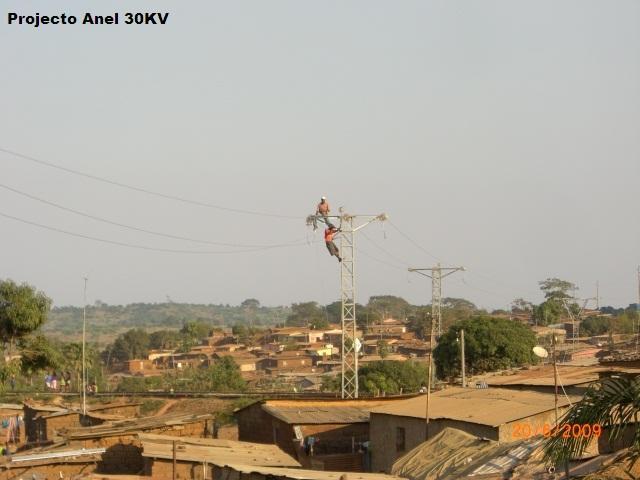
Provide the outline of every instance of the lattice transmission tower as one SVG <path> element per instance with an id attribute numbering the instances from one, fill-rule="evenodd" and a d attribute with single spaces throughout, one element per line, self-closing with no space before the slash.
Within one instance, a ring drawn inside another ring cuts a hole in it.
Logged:
<path id="1" fill-rule="evenodd" d="M 358 375 L 358 357 L 361 346 L 360 341 L 357 337 L 356 304 L 356 290 L 355 233 L 375 221 L 385 221 L 387 218 L 386 214 L 372 215 L 351 215 L 341 210 L 341 216 L 326 216 L 340 222 L 340 253 L 342 260 L 340 264 L 341 318 L 342 339 L 341 344 L 341 396 L 346 399 L 357 398 L 359 394 Z M 322 221 L 325 217 L 320 215 L 307 216 L 307 225 Z"/>
<path id="2" fill-rule="evenodd" d="M 458 271 L 464 271 L 465 267 L 441 267 L 439 263 L 436 266 L 427 268 L 409 268 L 409 272 L 415 272 L 432 279 L 432 322 L 435 322 L 435 326 L 437 338 L 441 337 L 442 331 L 442 279 Z"/>

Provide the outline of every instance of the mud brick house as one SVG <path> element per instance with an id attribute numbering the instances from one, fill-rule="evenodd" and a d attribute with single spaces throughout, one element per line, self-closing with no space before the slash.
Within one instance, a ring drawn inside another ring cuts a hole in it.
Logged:
<path id="1" fill-rule="evenodd" d="M 62 450 L 41 451 L 33 453 L 14 455 L 5 462 L 0 463 L 0 480 L 7 480 L 20 478 L 31 479 L 42 479 L 75 478 L 79 475 L 90 473 L 95 471 L 101 461 L 101 456 L 105 449 L 94 449 L 90 450 L 66 448 Z"/>
<path id="2" fill-rule="evenodd" d="M 154 364 L 152 360 L 146 359 L 134 359 L 128 360 L 125 364 L 125 371 L 126 371 L 132 374 L 140 373 L 148 370 L 152 370 L 154 368 Z"/>
<path id="3" fill-rule="evenodd" d="M 69 408 L 31 403 L 24 403 L 23 407 L 24 415 L 24 429 L 27 443 L 44 444 L 50 443 L 58 439 L 62 430 L 84 426 L 101 424 L 107 421 L 119 420 L 139 416 L 141 402 L 131 403 L 113 403 L 91 406 L 86 416 L 83 416 L 79 407 Z"/>
<path id="4" fill-rule="evenodd" d="M 431 396 L 428 438 L 432 438 L 447 427 L 459 430 L 475 436 L 502 442 L 510 442 L 517 438 L 516 429 L 526 425 L 533 431 L 555 423 L 554 402 L 554 395 L 545 393 L 494 388 L 482 389 L 456 387 L 437 392 Z M 390 472 L 393 462 L 426 440 L 426 394 L 371 409 L 370 426 L 372 470 Z M 559 398 L 560 414 L 564 413 L 570 402 L 578 402 L 581 396 L 564 397 Z"/>
<path id="5" fill-rule="evenodd" d="M 324 399 L 296 400 L 268 400 L 255 403 L 238 410 L 234 414 L 238 422 L 239 440 L 258 443 L 274 444 L 297 459 L 304 467 L 325 470 L 362 471 L 364 467 L 364 455 L 360 450 L 363 443 L 369 440 L 369 413 L 370 409 L 399 401 L 393 398 L 380 398 L 360 400 Z M 314 443 L 312 450 L 308 447 L 310 443 Z"/>
<path id="6" fill-rule="evenodd" d="M 144 459 L 144 473 L 155 480 L 188 479 L 207 479 L 220 478 L 219 473 L 220 468 L 229 463 L 238 463 L 249 466 L 284 467 L 299 467 L 300 465 L 295 459 L 276 446 L 227 440 L 181 437 L 147 434 L 140 434 L 139 438 L 142 448 L 142 455 Z M 174 478 L 174 447 L 176 461 Z"/>
<path id="7" fill-rule="evenodd" d="M 297 354 L 293 352 L 284 352 L 284 353 L 265 358 L 260 361 L 261 368 L 269 372 L 284 371 L 290 371 L 302 368 L 313 366 L 313 358 L 304 354 Z"/>
<path id="8" fill-rule="evenodd" d="M 23 416 L 23 405 L 21 404 L 0 403 L 0 422 L 9 424 L 12 417 L 15 421 Z M 17 434 L 16 439 L 17 443 L 21 444 L 26 441 L 26 435 L 24 421 L 18 421 L 17 422 L 18 427 L 15 433 Z M 0 431 L 3 439 L 7 438 L 8 428 L 3 427 Z"/>
<path id="9" fill-rule="evenodd" d="M 224 357 L 228 357 L 232 358 L 239 368 L 241 372 L 249 372 L 256 371 L 259 359 L 254 355 L 246 351 L 239 352 L 216 352 L 213 354 L 212 363 Z"/>
<path id="10" fill-rule="evenodd" d="M 106 450 L 102 457 L 101 471 L 106 473 L 135 474 L 143 469 L 142 448 L 137 434 L 146 433 L 168 434 L 178 437 L 212 437 L 215 414 L 169 414 L 161 416 L 106 422 L 98 426 L 70 428 L 60 432 L 65 441 L 70 444 L 89 449 L 94 448 L 105 448 Z"/>
<path id="11" fill-rule="evenodd" d="M 26 438 L 27 442 L 33 444 L 44 444 L 52 442 L 56 437 L 59 430 L 66 428 L 80 426 L 80 412 L 66 408 L 47 405 L 41 405 L 33 403 L 24 403 L 23 407 L 24 417 L 23 415 Z"/>

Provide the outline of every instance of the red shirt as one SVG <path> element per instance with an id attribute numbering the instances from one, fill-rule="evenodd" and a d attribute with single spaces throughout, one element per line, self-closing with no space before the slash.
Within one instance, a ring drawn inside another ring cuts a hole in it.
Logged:
<path id="1" fill-rule="evenodd" d="M 326 243 L 333 241 L 334 236 L 336 232 L 329 228 L 326 228 L 324 232 L 324 238 Z"/>

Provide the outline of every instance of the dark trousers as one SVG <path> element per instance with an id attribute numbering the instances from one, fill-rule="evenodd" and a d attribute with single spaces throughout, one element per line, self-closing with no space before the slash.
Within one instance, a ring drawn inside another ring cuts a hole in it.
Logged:
<path id="1" fill-rule="evenodd" d="M 339 257 L 339 252 L 338 248 L 333 241 L 329 241 L 331 242 L 326 242 L 326 246 L 330 254 L 330 255 L 334 256 Z"/>

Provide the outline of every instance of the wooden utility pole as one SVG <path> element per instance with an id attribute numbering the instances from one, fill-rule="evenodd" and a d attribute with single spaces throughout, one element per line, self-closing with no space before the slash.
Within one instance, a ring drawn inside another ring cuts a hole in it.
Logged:
<path id="1" fill-rule="evenodd" d="M 429 339 L 429 359 L 427 377 L 427 392 L 426 407 L 425 416 L 426 420 L 425 431 L 425 440 L 429 439 L 429 412 L 431 392 L 431 387 L 433 372 L 433 342 L 435 333 L 434 329 L 435 325 L 433 316 L 431 316 L 430 341 Z"/>
<path id="2" fill-rule="evenodd" d="M 172 457 L 173 463 L 172 476 L 172 480 L 176 480 L 177 470 L 177 444 L 176 440 L 172 440 Z"/>

